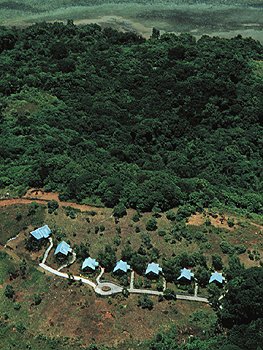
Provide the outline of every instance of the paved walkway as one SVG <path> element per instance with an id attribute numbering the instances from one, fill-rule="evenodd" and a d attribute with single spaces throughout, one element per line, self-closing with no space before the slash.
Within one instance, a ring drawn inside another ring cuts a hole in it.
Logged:
<path id="1" fill-rule="evenodd" d="M 84 284 L 88 284 L 90 286 L 94 289 L 96 288 L 96 284 L 93 282 L 85 278 L 78 276 L 70 276 L 69 274 L 61 272 L 52 268 L 49 266 L 43 263 L 40 263 L 39 266 L 43 269 L 50 273 L 60 277 L 69 279 L 70 278 L 76 281 L 80 281 L 84 283 Z"/>
<path id="2" fill-rule="evenodd" d="M 17 239 L 20 234 L 19 232 L 19 234 L 14 237 L 13 237 L 9 239 L 8 240 L 4 246 L 6 248 L 9 242 L 14 240 Z"/>
<path id="3" fill-rule="evenodd" d="M 53 246 L 53 241 L 51 237 L 48 238 L 48 239 L 50 243 L 49 247 L 47 248 L 44 254 L 44 256 L 42 260 L 42 262 L 44 265 L 46 261 L 49 253 Z"/>
<path id="4" fill-rule="evenodd" d="M 194 295 L 196 297 L 197 297 L 198 291 L 198 284 L 199 283 L 195 282 Z"/>
<path id="5" fill-rule="evenodd" d="M 73 258 L 68 264 L 61 266 L 58 270 L 54 269 L 47 265 L 45 263 L 51 250 L 53 246 L 53 241 L 51 237 L 49 239 L 50 244 L 46 250 L 43 257 L 42 261 L 39 265 L 40 268 L 46 271 L 51 274 L 55 275 L 59 277 L 70 279 L 77 281 L 79 281 L 92 287 L 97 294 L 103 296 L 109 296 L 123 292 L 123 287 L 111 282 L 101 282 L 100 280 L 104 273 L 105 269 L 101 267 L 100 273 L 96 279 L 96 283 L 95 283 L 88 279 L 80 276 L 71 275 L 67 273 L 60 272 L 61 269 L 66 267 L 74 263 L 76 259 L 76 255 L 73 251 Z M 138 294 L 144 294 L 157 296 L 164 294 L 160 291 L 149 290 L 145 289 L 138 289 L 134 288 L 134 271 L 132 271 L 131 274 L 130 288 L 127 290 L 131 293 Z M 205 298 L 194 296 L 176 294 L 177 299 L 180 300 L 196 301 L 201 302 L 208 303 L 208 300 Z M 164 291 L 166 288 L 166 282 L 164 278 Z M 17 238 L 17 236 L 9 240 L 13 240 Z"/>
<path id="6" fill-rule="evenodd" d="M 209 303 L 208 299 L 203 297 L 193 296 L 180 294 L 176 294 L 177 301 L 178 300 L 183 300 L 194 301 L 198 302 Z"/>

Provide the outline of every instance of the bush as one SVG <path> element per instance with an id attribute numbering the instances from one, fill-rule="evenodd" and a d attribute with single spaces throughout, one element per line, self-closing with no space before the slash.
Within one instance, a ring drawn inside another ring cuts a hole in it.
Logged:
<path id="1" fill-rule="evenodd" d="M 54 212 L 54 211 L 58 209 L 59 205 L 57 201 L 53 200 L 52 200 L 48 202 L 48 213 L 50 214 Z"/>
<path id="2" fill-rule="evenodd" d="M 246 252 L 246 247 L 243 245 L 237 245 L 236 247 L 235 245 L 235 250 L 238 255 L 243 254 Z"/>
<path id="3" fill-rule="evenodd" d="M 215 270 L 222 270 L 223 266 L 223 264 L 221 256 L 217 255 L 213 255 L 212 258 L 212 264 Z"/>
<path id="4" fill-rule="evenodd" d="M 158 234 L 160 237 L 164 237 L 166 235 L 166 231 L 164 230 L 160 230 L 159 229 Z"/>
<path id="5" fill-rule="evenodd" d="M 134 215 L 132 218 L 133 221 L 136 222 L 140 221 L 140 215 L 137 213 L 135 214 Z"/>
<path id="6" fill-rule="evenodd" d="M 153 307 L 153 302 L 149 297 L 149 296 L 145 294 L 141 296 L 138 299 L 138 306 L 142 308 L 142 309 L 146 309 L 151 310 Z"/>
<path id="7" fill-rule="evenodd" d="M 174 291 L 171 289 L 167 288 L 164 292 L 163 295 L 166 300 L 176 300 L 176 295 L 175 291 Z"/>
<path id="8" fill-rule="evenodd" d="M 235 248 L 226 241 L 223 241 L 220 243 L 220 247 L 223 253 L 226 254 L 234 254 L 235 250 Z"/>
<path id="9" fill-rule="evenodd" d="M 166 213 L 166 215 L 167 219 L 171 221 L 175 221 L 176 219 L 176 215 L 174 211 L 170 210 Z"/>
<path id="10" fill-rule="evenodd" d="M 17 213 L 16 217 L 16 221 L 21 221 L 22 217 L 22 214 L 21 213 Z"/>
<path id="11" fill-rule="evenodd" d="M 234 219 L 232 218 L 228 218 L 227 223 L 229 227 L 233 227 L 235 224 Z"/>
<path id="12" fill-rule="evenodd" d="M 17 302 L 15 303 L 14 304 L 14 310 L 18 310 L 16 311 L 20 310 L 21 306 L 21 304 Z"/>
<path id="13" fill-rule="evenodd" d="M 146 229 L 149 231 L 155 231 L 157 228 L 157 221 L 153 216 L 146 224 Z"/>
<path id="14" fill-rule="evenodd" d="M 127 215 L 127 213 L 125 205 L 121 202 L 119 203 L 114 207 L 113 212 L 114 217 L 119 218 L 123 217 L 123 216 Z"/>
<path id="15" fill-rule="evenodd" d="M 15 292 L 12 286 L 11 285 L 7 285 L 5 289 L 4 294 L 7 298 L 12 299 L 14 298 L 15 294 Z"/>

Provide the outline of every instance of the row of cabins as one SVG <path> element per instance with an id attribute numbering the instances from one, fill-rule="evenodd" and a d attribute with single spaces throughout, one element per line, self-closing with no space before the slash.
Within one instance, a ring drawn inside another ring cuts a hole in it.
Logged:
<path id="1" fill-rule="evenodd" d="M 35 230 L 30 233 L 36 240 L 40 240 L 44 238 L 48 238 L 51 234 L 50 228 L 46 225 L 42 227 Z M 54 256 L 60 254 L 66 256 L 70 253 L 72 253 L 72 249 L 69 244 L 63 241 L 58 244 L 55 250 Z M 98 266 L 99 268 L 99 263 L 94 259 L 88 257 L 83 261 L 82 268 L 83 271 L 95 271 Z M 162 269 L 159 264 L 153 262 L 149 263 L 145 272 L 145 275 L 159 276 L 162 272 Z M 116 263 L 116 265 L 114 268 L 113 273 L 126 273 L 131 270 L 131 266 L 126 262 L 121 260 Z M 176 280 L 181 281 L 191 282 L 195 274 L 191 272 L 191 269 L 183 268 L 181 271 L 180 275 Z M 214 272 L 209 279 L 209 283 L 215 282 L 221 284 L 226 280 L 222 275 L 222 273 Z"/>

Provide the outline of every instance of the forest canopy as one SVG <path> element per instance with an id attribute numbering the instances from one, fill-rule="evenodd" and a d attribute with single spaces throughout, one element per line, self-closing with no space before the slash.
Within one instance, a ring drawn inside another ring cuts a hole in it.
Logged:
<path id="1" fill-rule="evenodd" d="M 120 202 L 126 206 L 146 210 L 156 207 L 165 210 L 186 203 L 199 207 L 223 205 L 242 208 L 255 213 L 262 213 L 262 105 L 263 97 L 262 78 L 254 73 L 254 62 L 262 60 L 262 47 L 260 43 L 240 36 L 230 39 L 204 36 L 198 40 L 188 34 L 165 34 L 160 36 L 158 31 L 154 29 L 152 38 L 147 40 L 133 33 L 121 33 L 109 28 L 103 29 L 97 25 L 75 26 L 71 20 L 66 25 L 59 23 L 42 23 L 23 29 L 0 27 L 0 188 L 15 187 L 22 191 L 29 187 L 43 187 L 49 191 L 59 191 L 62 198 L 80 201 L 96 198 L 107 206 L 113 207 Z"/>

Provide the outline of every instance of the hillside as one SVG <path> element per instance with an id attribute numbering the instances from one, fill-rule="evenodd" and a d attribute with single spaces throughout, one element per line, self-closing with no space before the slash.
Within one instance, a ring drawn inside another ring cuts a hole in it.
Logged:
<path id="1" fill-rule="evenodd" d="M 89 346 L 92 342 L 114 346 L 118 349 L 137 349 L 139 344 L 144 349 L 151 349 L 145 340 L 153 337 L 161 328 L 168 330 L 171 325 L 176 325 L 180 344 L 190 336 L 201 337 L 205 329 L 206 336 L 212 336 L 216 321 L 216 312 L 209 306 L 198 302 L 165 300 L 152 296 L 153 306 L 152 311 L 138 307 L 138 296 L 132 294 L 128 297 L 121 294 L 106 298 L 100 298 L 93 293 L 90 287 L 47 275 L 38 266 L 46 247 L 42 246 L 39 251 L 30 252 L 25 246 L 31 230 L 44 224 L 48 224 L 53 232 L 54 247 L 48 257 L 47 264 L 57 269 L 58 263 L 53 254 L 56 246 L 62 239 L 70 243 L 77 253 L 77 262 L 62 271 L 72 274 L 82 274 L 81 267 L 83 256 L 89 254 L 100 261 L 100 255 L 107 245 L 113 247 L 117 259 L 126 259 L 135 269 L 135 285 L 154 291 L 160 287 L 163 277 L 153 280 L 144 277 L 139 270 L 144 269 L 148 261 L 158 261 L 163 268 L 168 290 L 187 295 L 193 293 L 194 284 L 183 286 L 174 281 L 174 276 L 180 267 L 191 265 L 199 284 L 198 295 L 211 298 L 213 292 L 204 276 L 214 269 L 215 257 L 221 261 L 223 274 L 228 277 L 228 282 L 243 271 L 244 267 L 248 269 L 262 265 L 263 250 L 262 245 L 263 226 L 243 217 L 205 212 L 198 214 L 184 213 L 181 207 L 165 213 L 145 213 L 138 217 L 134 210 L 130 210 L 115 224 L 111 209 L 83 206 L 82 210 L 65 207 L 59 201 L 59 208 L 52 213 L 47 209 L 46 195 L 35 195 L 35 200 L 28 200 L 28 204 L 12 204 L 7 200 L 0 203 L 1 232 L 5 232 L 5 239 L 1 233 L 2 245 L 11 237 L 18 234 L 17 238 L 0 250 L 1 266 L 0 275 L 1 279 L 0 308 L 1 314 L 6 315 L 1 330 L 6 336 L 2 338 L 2 346 L 10 342 L 20 342 L 21 349 L 26 349 L 26 338 L 32 339 L 33 349 L 43 345 L 47 350 L 55 344 L 66 350 L 68 345 L 74 349 L 80 346 Z M 104 279 L 123 285 L 130 282 L 130 274 L 119 278 L 110 271 L 105 273 Z M 11 285 L 15 292 L 14 300 L 8 300 L 4 294 L 7 285 Z M 156 227 L 150 230 L 149 223 L 155 217 Z M 94 281 L 98 273 L 88 275 L 84 275 Z M 17 330 L 14 334 L 7 333 L 11 327 Z M 36 204 L 37 198 L 42 198 L 42 204 Z M 135 261 L 141 261 L 139 266 L 134 265 Z M 59 340 L 54 339 L 59 335 Z"/>
<path id="2" fill-rule="evenodd" d="M 262 113 L 262 45 L 257 41 L 239 36 L 229 39 L 205 36 L 198 39 L 189 34 L 161 34 L 155 27 L 149 40 L 133 32 L 121 32 L 95 24 L 77 26 L 70 20 L 66 23 L 43 23 L 23 28 L 0 27 L 0 348 L 60 350 L 259 350 L 262 343 L 263 311 L 263 268 Z M 94 271 L 82 270 L 82 262 L 90 256 L 98 263 Z M 35 237 L 30 233 L 44 225 L 50 226 L 49 236 Z M 121 275 L 113 271 L 120 258 L 126 267 Z M 153 262 L 155 270 L 149 276 L 147 269 Z M 209 280 L 214 274 L 221 279 L 215 283 Z M 36 6 L 34 0 L 27 5 Z"/>
<path id="3" fill-rule="evenodd" d="M 106 205 L 112 207 L 121 202 L 128 207 L 149 211 L 156 207 L 165 210 L 187 203 L 194 207 L 223 206 L 237 207 L 251 212 L 262 213 L 262 183 L 260 179 L 262 164 L 260 141 L 262 133 L 262 77 L 254 72 L 254 62 L 262 60 L 262 46 L 257 42 L 239 37 L 230 40 L 205 37 L 197 41 L 189 34 L 177 36 L 164 34 L 161 38 L 156 30 L 153 39 L 147 41 L 132 33 L 120 33 L 111 29 L 102 30 L 96 25 L 77 27 L 71 21 L 67 24 L 39 24 L 23 30 L 1 28 L 1 97 L 0 185 L 4 193 L 24 193 L 29 186 L 40 187 L 61 193 L 61 198 Z"/>

